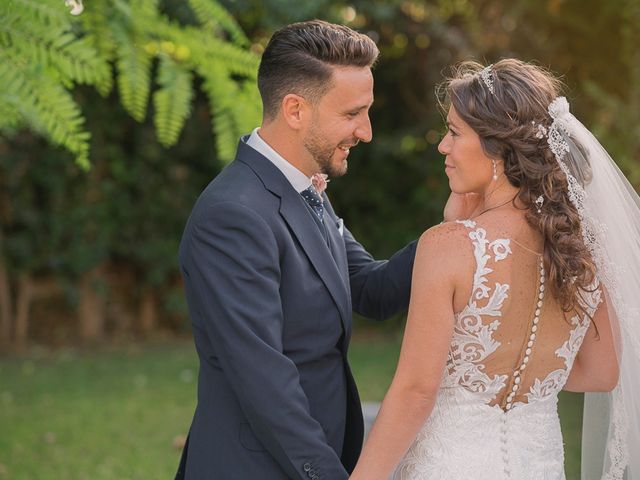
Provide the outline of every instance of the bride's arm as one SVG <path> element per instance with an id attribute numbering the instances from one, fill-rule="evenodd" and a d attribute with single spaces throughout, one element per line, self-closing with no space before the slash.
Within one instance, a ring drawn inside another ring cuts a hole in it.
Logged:
<path id="1" fill-rule="evenodd" d="M 600 392 L 613 390 L 617 384 L 619 375 L 619 364 L 615 346 L 619 344 L 619 331 L 616 318 L 610 318 L 614 315 L 605 289 L 602 296 L 603 301 L 599 306 L 595 313 L 573 365 L 564 389 L 568 391 L 579 392 Z"/>
<path id="2" fill-rule="evenodd" d="M 387 480 L 409 447 L 432 410 L 443 375 L 454 325 L 454 312 L 453 301 L 456 279 L 461 274 L 457 264 L 464 260 L 467 252 L 462 243 L 461 226 L 453 224 L 443 224 L 429 230 L 423 234 L 418 244 L 414 266 L 409 312 L 397 370 L 363 450 L 362 454 L 350 479 L 355 480 Z"/>

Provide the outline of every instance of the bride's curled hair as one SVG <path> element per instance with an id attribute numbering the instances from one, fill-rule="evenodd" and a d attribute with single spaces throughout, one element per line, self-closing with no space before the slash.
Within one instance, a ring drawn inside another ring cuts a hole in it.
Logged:
<path id="1" fill-rule="evenodd" d="M 492 93 L 480 74 L 484 67 L 476 62 L 467 61 L 455 66 L 449 78 L 438 87 L 438 98 L 444 113 L 452 106 L 460 117 L 479 135 L 482 147 L 488 157 L 503 160 L 506 179 L 519 190 L 513 205 L 526 209 L 526 218 L 529 224 L 540 232 L 544 240 L 544 262 L 552 294 L 556 297 L 564 311 L 582 310 L 577 299 L 582 291 L 590 290 L 595 277 L 595 265 L 583 241 L 579 214 L 569 199 L 567 179 L 550 149 L 544 132 L 552 122 L 547 107 L 560 93 L 562 84 L 559 80 L 543 68 L 514 59 L 503 59 L 491 66 Z M 540 214 L 535 202 L 540 195 L 544 200 Z"/>

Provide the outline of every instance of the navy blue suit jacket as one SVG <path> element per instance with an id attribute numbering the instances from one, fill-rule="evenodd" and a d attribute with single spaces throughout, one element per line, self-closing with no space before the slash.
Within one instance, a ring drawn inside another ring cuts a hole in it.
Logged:
<path id="1" fill-rule="evenodd" d="M 327 241 L 302 197 L 272 163 L 241 140 L 236 159 L 215 178 L 201 194 L 189 218 L 181 241 L 179 257 L 196 347 L 200 362 L 197 406 L 176 479 L 200 480 L 295 479 L 346 479 L 360 455 L 363 438 L 363 422 L 359 396 L 346 358 L 352 325 L 352 310 L 369 317 L 384 318 L 408 307 L 415 241 L 386 261 L 375 261 L 345 228 L 341 235 L 337 219 L 325 195 Z"/>

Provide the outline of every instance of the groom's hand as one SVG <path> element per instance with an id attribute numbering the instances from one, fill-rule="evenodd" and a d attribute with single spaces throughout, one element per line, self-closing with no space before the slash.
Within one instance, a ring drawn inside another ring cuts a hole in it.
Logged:
<path id="1" fill-rule="evenodd" d="M 453 192 L 452 191 L 444 208 L 444 222 L 467 219 L 470 218 L 479 205 L 481 198 L 480 194 L 474 193 L 458 194 Z"/>

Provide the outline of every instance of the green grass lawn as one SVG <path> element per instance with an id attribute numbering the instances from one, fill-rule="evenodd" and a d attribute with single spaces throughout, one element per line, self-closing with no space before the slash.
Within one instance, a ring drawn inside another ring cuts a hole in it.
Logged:
<path id="1" fill-rule="evenodd" d="M 0 479 L 31 480 L 121 480 L 130 479 L 151 480 L 172 478 L 178 462 L 180 451 L 172 445 L 177 437 L 186 433 L 194 409 L 197 374 L 197 359 L 190 341 L 169 344 L 101 349 L 95 352 L 59 351 L 53 353 L 35 351 L 24 357 L 0 358 Z M 352 366 L 364 400 L 381 401 L 394 371 L 401 340 L 374 335 L 355 339 L 351 351 Z M 567 449 L 567 480 L 579 479 L 578 463 L 581 415 L 581 396 L 562 395 L 561 414 Z"/>

